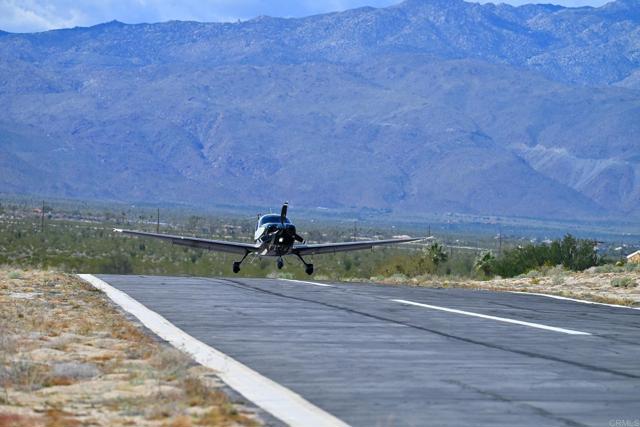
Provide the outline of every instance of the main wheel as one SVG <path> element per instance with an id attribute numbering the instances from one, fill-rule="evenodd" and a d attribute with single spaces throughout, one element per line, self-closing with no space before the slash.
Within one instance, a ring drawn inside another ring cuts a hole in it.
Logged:
<path id="1" fill-rule="evenodd" d="M 282 258 L 278 258 L 277 263 L 277 267 L 278 269 L 282 269 L 284 265 L 284 260 L 283 262 Z"/>
<path id="2" fill-rule="evenodd" d="M 308 275 L 312 275 L 314 271 L 314 267 L 313 264 L 309 264 L 305 266 L 305 271 Z"/>
<path id="3" fill-rule="evenodd" d="M 234 273 L 238 273 L 240 270 L 240 262 L 237 262 L 237 261 L 233 263 L 233 271 Z"/>

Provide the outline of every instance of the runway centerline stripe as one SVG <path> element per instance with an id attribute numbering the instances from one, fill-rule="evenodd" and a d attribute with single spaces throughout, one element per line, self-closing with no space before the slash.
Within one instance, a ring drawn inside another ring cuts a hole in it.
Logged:
<path id="1" fill-rule="evenodd" d="M 333 285 L 331 285 L 314 282 L 308 281 L 299 280 L 291 279 L 280 279 L 280 280 L 292 282 L 302 283 L 309 284 L 322 287 L 336 287 Z"/>
<path id="2" fill-rule="evenodd" d="M 420 303 L 412 301 L 397 299 L 393 299 L 392 301 L 407 305 L 415 306 L 425 308 L 447 312 L 482 318 L 492 320 L 508 323 L 516 324 L 530 327 L 573 335 L 591 335 L 590 333 L 540 324 L 512 319 L 493 316 L 449 308 Z"/>
<path id="3" fill-rule="evenodd" d="M 216 373 L 225 383 L 251 401 L 288 425 L 295 427 L 315 426 L 322 427 L 349 427 L 346 423 L 309 402 L 299 395 L 253 370 L 225 354 L 187 334 L 159 314 L 149 309 L 128 295 L 91 274 L 79 274 L 78 276 L 98 289 L 104 291 L 106 295 L 123 309 L 134 316 L 149 329 L 175 347 L 190 354 L 197 362 L 216 371 Z"/>
<path id="4" fill-rule="evenodd" d="M 586 304 L 607 306 L 612 307 L 629 309 L 636 310 L 640 310 L 640 307 L 631 307 L 618 304 L 613 304 L 597 302 L 589 301 L 555 295 L 546 294 L 542 293 L 528 292 L 514 291 L 510 291 L 510 293 L 518 294 L 523 295 L 529 295 L 540 296 L 554 299 L 563 300 L 581 303 Z"/>

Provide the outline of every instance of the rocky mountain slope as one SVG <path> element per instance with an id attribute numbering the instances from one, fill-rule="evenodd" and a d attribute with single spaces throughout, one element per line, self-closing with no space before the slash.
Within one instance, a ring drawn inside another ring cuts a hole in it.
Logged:
<path id="1" fill-rule="evenodd" d="M 512 6 L 468 3 L 458 0 L 410 0 L 382 9 L 365 8 L 299 19 L 261 18 L 234 24 L 183 22 L 130 25 L 114 22 L 91 27 L 30 34 L 0 34 L 0 191 L 102 199 L 179 201 L 202 204 L 276 204 L 285 199 L 308 206 L 381 208 L 413 213 L 452 212 L 562 218 L 640 218 L 640 0 L 619 0 L 598 8 L 567 8 L 545 5 Z"/>

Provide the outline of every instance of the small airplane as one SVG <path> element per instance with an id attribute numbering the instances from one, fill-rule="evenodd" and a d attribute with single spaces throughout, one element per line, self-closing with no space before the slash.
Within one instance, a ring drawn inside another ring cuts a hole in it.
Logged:
<path id="1" fill-rule="evenodd" d="M 352 242 L 309 244 L 298 234 L 294 225 L 287 217 L 288 204 L 286 201 L 282 207 L 280 215 L 270 214 L 259 216 L 254 236 L 255 244 L 205 239 L 121 229 L 116 228 L 112 231 L 130 235 L 163 239 L 175 244 L 180 245 L 242 255 L 242 259 L 233 262 L 233 272 L 238 274 L 242 262 L 246 259 L 249 254 L 254 253 L 261 257 L 277 257 L 277 268 L 281 269 L 284 265 L 283 257 L 289 255 L 296 255 L 305 266 L 305 272 L 310 276 L 314 271 L 314 265 L 305 261 L 302 256 L 369 249 L 375 246 L 395 244 L 421 240 L 420 238 L 409 238 Z"/>

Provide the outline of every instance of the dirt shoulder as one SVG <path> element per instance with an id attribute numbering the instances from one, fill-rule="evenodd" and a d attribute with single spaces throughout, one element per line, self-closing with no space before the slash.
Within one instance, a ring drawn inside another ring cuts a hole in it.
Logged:
<path id="1" fill-rule="evenodd" d="M 594 302 L 632 306 L 640 306 L 640 269 L 627 270 L 623 268 L 605 267 L 596 267 L 583 272 L 569 272 L 556 267 L 543 272 L 533 271 L 526 275 L 517 278 L 484 280 L 486 281 L 424 276 L 415 278 L 395 277 L 374 280 L 379 283 L 396 284 L 403 284 L 408 283 L 415 286 L 438 287 L 455 287 L 501 291 L 514 291 L 536 293 L 541 293 L 572 298 Z"/>
<path id="2" fill-rule="evenodd" d="M 0 426 L 66 426 L 85 425 L 108 426 L 164 426 L 185 427 L 201 425 L 218 426 L 256 426 L 261 424 L 256 411 L 239 403 L 232 402 L 222 389 L 223 385 L 212 370 L 196 364 L 187 356 L 165 343 L 157 341 L 113 306 L 105 295 L 74 276 L 54 272 L 22 271 L 0 267 Z"/>

